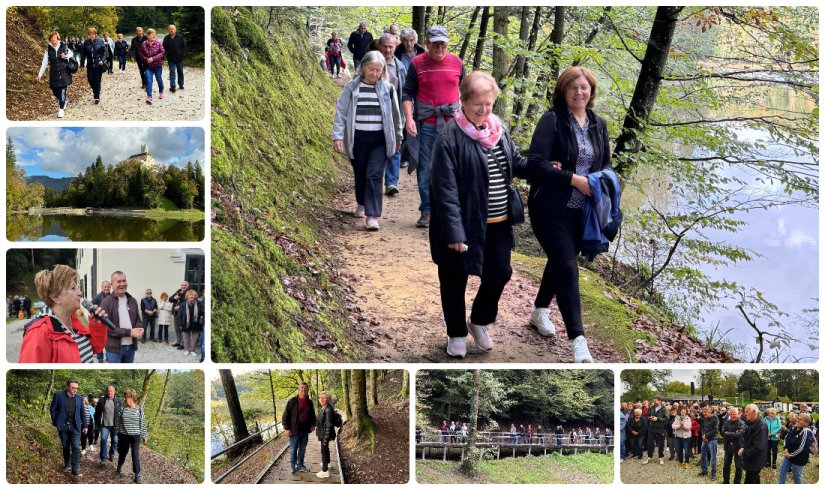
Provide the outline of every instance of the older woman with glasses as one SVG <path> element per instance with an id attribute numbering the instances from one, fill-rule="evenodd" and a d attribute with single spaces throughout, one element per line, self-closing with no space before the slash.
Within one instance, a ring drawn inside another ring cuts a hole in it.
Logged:
<path id="1" fill-rule="evenodd" d="M 81 290 L 78 283 L 79 275 L 75 269 L 65 265 L 57 265 L 51 270 L 44 270 L 37 273 L 34 280 L 38 295 L 47 304 L 43 311 L 24 327 L 23 340 L 18 363 L 95 363 L 95 354 L 102 352 L 107 340 L 107 327 L 94 317 L 106 317 L 107 313 L 100 306 L 91 312 L 94 316 L 89 318 L 88 326 L 79 320 L 76 313 L 80 309 L 82 297 Z"/>

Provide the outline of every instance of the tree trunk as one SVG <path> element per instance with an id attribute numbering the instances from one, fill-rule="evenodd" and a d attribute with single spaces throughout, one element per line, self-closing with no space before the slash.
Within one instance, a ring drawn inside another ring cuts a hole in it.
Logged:
<path id="1" fill-rule="evenodd" d="M 167 369 L 164 383 L 160 401 L 158 405 L 158 408 L 155 415 L 155 420 L 159 416 L 163 408 L 166 396 L 168 385 L 171 377 L 172 369 Z"/>
<path id="2" fill-rule="evenodd" d="M 412 6 L 412 27 L 417 33 L 421 44 L 423 44 L 423 40 L 425 36 L 425 18 L 426 14 L 424 6 Z"/>
<path id="3" fill-rule="evenodd" d="M 367 399 L 366 374 L 365 370 L 352 370 L 351 376 L 352 386 L 352 406 L 354 425 L 354 434 L 360 440 L 369 442 L 371 450 L 374 449 L 374 437 L 376 429 L 375 423 L 368 413 Z"/>
<path id="4" fill-rule="evenodd" d="M 343 369 L 341 371 L 342 396 L 343 402 L 345 409 L 346 416 L 348 420 L 352 418 L 351 400 L 350 379 L 350 371 Z"/>
<path id="5" fill-rule="evenodd" d="M 465 61 L 465 58 L 476 23 L 480 12 L 482 8 L 480 7 L 475 7 L 467 30 L 463 40 L 459 54 L 459 58 Z"/>
<path id="6" fill-rule="evenodd" d="M 149 387 L 153 374 L 157 371 L 154 369 L 150 370 L 147 370 L 144 379 L 142 386 L 141 391 L 136 401 L 137 405 L 138 405 L 142 408 L 143 407 L 145 398 L 148 392 Z"/>
<path id="7" fill-rule="evenodd" d="M 432 13 L 433 7 L 428 5 L 425 9 L 425 15 L 424 36 L 420 39 L 426 39 L 426 32 L 429 27 L 429 26 L 433 25 L 432 22 Z"/>
<path id="8" fill-rule="evenodd" d="M 483 55 L 485 40 L 490 17 L 490 7 L 483 7 L 483 11 L 479 31 L 478 39 L 476 45 L 472 69 L 474 71 L 480 68 Z"/>
<path id="9" fill-rule="evenodd" d="M 378 405 L 377 384 L 378 378 L 377 374 L 378 374 L 376 370 L 369 370 L 370 386 L 370 398 L 372 402 L 374 407 Z"/>
<path id="10" fill-rule="evenodd" d="M 469 429 L 468 440 L 465 452 L 467 456 L 462 463 L 461 467 L 461 471 L 469 476 L 473 476 L 477 471 L 477 461 L 475 443 L 476 445 L 480 390 L 480 369 L 475 369 L 473 373 L 473 396 L 471 404 L 471 408 Z"/>
<path id="11" fill-rule="evenodd" d="M 48 412 L 49 410 L 53 393 L 55 376 L 55 370 L 50 370 L 50 379 L 49 384 L 47 388 L 44 405 L 43 406 L 43 412 Z"/>
<path id="12" fill-rule="evenodd" d="M 250 436 L 240 403 L 234 379 L 231 370 L 227 369 L 220 369 L 219 373 L 226 397 L 227 403 L 231 418 L 233 428 L 234 442 L 240 441 Z M 233 455 L 242 454 L 245 445 L 232 451 Z"/>
<path id="13" fill-rule="evenodd" d="M 279 432 L 278 427 L 277 402 L 276 397 L 274 389 L 274 381 L 271 368 L 270 370 L 267 370 L 270 384 L 271 396 L 275 426 L 276 436 Z"/>
<path id="14" fill-rule="evenodd" d="M 565 7 L 554 7 L 554 26 L 551 35 L 551 43 L 547 49 L 550 60 L 551 68 L 551 72 L 544 90 L 544 95 L 549 104 L 559 73 L 559 61 L 561 50 L 560 46 L 564 38 L 564 21 Z M 529 105 L 527 112 L 527 118 L 532 120 L 537 113 L 539 107 L 536 102 L 541 96 L 541 90 L 538 86 L 533 98 L 534 102 Z"/>
<path id="15" fill-rule="evenodd" d="M 510 127 L 513 128 L 514 134 L 519 132 L 524 123 L 524 119 L 522 116 L 525 106 L 523 102 L 526 89 L 524 86 L 518 86 L 514 99 L 513 120 Z M 537 6 L 535 10 L 528 40 L 527 47 L 527 52 L 532 52 L 535 48 L 537 41 L 538 32 L 541 26 L 541 20 L 542 6 Z M 530 66 L 525 56 L 523 66 L 518 73 L 524 83 L 529 77 Z"/>
<path id="16" fill-rule="evenodd" d="M 633 153 L 640 152 L 642 145 L 640 135 L 644 132 L 644 128 L 655 103 L 668 57 L 676 26 L 682 7 L 675 7 L 659 6 L 657 10 L 633 95 L 624 120 L 622 131 L 617 140 L 614 155 L 628 152 Z M 628 169 L 631 163 L 619 161 L 615 168 L 618 173 Z"/>
<path id="17" fill-rule="evenodd" d="M 510 7 L 496 6 L 494 9 L 493 29 L 496 34 L 497 41 L 493 43 L 492 59 L 493 59 L 492 75 L 500 86 L 502 86 L 502 80 L 507 74 L 511 58 L 501 43 L 509 40 Z M 494 111 L 497 116 L 503 120 L 507 120 L 506 112 L 506 105 L 504 99 L 500 97 L 496 101 L 494 107 Z M 498 38 L 502 38 L 502 42 L 498 42 Z"/>
<path id="18" fill-rule="evenodd" d="M 400 392 L 400 396 L 405 397 L 409 397 L 409 386 L 410 382 L 409 377 L 409 372 L 407 369 L 403 369 L 403 375 L 402 386 Z"/>

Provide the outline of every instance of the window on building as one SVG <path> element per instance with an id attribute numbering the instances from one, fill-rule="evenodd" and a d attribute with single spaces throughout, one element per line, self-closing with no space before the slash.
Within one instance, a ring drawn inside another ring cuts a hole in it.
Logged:
<path id="1" fill-rule="evenodd" d="M 200 294 L 205 287 L 205 256 L 201 254 L 197 255 L 186 255 L 185 276 L 185 280 L 189 282 L 191 290 L 193 289 Z"/>

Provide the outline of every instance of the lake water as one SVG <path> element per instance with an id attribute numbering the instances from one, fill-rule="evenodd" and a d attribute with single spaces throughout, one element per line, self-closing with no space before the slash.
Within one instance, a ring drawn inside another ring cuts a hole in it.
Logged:
<path id="1" fill-rule="evenodd" d="M 189 221 L 174 219 L 156 219 L 133 217 L 52 215 L 37 216 L 31 215 L 7 215 L 7 236 L 10 241 L 200 241 L 204 238 L 205 221 Z"/>

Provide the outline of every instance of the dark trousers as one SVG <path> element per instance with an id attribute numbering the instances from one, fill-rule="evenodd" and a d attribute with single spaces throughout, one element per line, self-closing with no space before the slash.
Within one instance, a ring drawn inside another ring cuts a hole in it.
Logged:
<path id="1" fill-rule="evenodd" d="M 671 460 L 675 457 L 676 453 L 676 441 L 674 436 L 669 436 L 667 439 L 667 443 Z"/>
<path id="2" fill-rule="evenodd" d="M 732 445 L 726 445 L 722 471 L 723 481 L 724 484 L 730 484 L 730 477 L 731 463 L 733 462 L 735 469 L 734 479 L 733 484 L 740 484 L 742 477 L 742 458 L 737 454 L 738 450 Z"/>
<path id="3" fill-rule="evenodd" d="M 322 467 L 322 471 L 328 471 L 330 462 L 330 456 L 329 441 L 321 441 L 321 449 Z"/>
<path id="4" fill-rule="evenodd" d="M 87 77 L 89 85 L 93 92 L 94 99 L 100 99 L 101 87 L 101 80 L 103 73 L 106 68 L 105 66 L 92 66 L 91 63 L 87 65 Z"/>
<path id="5" fill-rule="evenodd" d="M 70 426 L 69 427 L 59 431 L 62 448 L 64 467 L 71 465 L 71 471 L 73 475 L 79 475 L 79 464 L 81 447 L 81 432 Z"/>
<path id="6" fill-rule="evenodd" d="M 169 325 L 158 325 L 158 341 L 164 341 L 168 342 L 169 338 Z"/>
<path id="7" fill-rule="evenodd" d="M 761 484 L 760 476 L 761 470 L 757 470 L 755 471 L 745 471 L 745 477 L 744 484 Z"/>
<path id="8" fill-rule="evenodd" d="M 387 158 L 385 137 L 383 131 L 356 131 L 354 137 L 353 159 L 351 161 L 355 178 L 355 186 L 356 200 L 359 205 L 363 205 L 367 216 L 380 217 L 382 212 L 383 180 Z"/>
<path id="9" fill-rule="evenodd" d="M 649 458 L 652 458 L 654 454 L 654 447 L 658 447 L 658 454 L 659 458 L 664 458 L 664 447 L 665 433 L 656 433 L 649 431 L 647 435 L 647 453 Z"/>
<path id="10" fill-rule="evenodd" d="M 175 332 L 176 336 L 175 337 L 176 344 L 183 346 L 183 337 L 181 328 L 177 320 L 174 320 L 174 324 Z"/>
<path id="11" fill-rule="evenodd" d="M 58 100 L 60 109 L 64 109 L 67 101 L 67 87 L 51 87 L 54 96 Z"/>
<path id="12" fill-rule="evenodd" d="M 531 222 L 533 230 L 548 259 L 534 304 L 538 308 L 547 308 L 555 297 L 565 325 L 569 340 L 584 335 L 581 313 L 581 303 L 577 257 L 581 249 L 581 239 L 583 231 L 582 210 L 565 208 L 552 214 L 538 211 L 538 205 L 531 208 Z"/>
<path id="13" fill-rule="evenodd" d="M 498 311 L 498 303 L 504 289 L 512 274 L 510 259 L 513 243 L 511 225 L 509 221 L 487 224 L 486 235 L 484 247 L 481 283 L 473 303 L 470 320 L 474 325 L 488 325 L 495 322 Z M 462 263 L 461 253 L 449 249 L 438 267 L 441 300 L 448 337 L 466 337 L 468 333 L 466 322 L 465 293 L 468 277 Z"/>
<path id="14" fill-rule="evenodd" d="M 771 465 L 775 467 L 777 462 L 778 454 L 778 448 L 779 440 L 772 440 L 768 439 L 768 451 L 769 453 L 768 458 L 766 461 L 766 467 L 771 466 Z"/>
<path id="15" fill-rule="evenodd" d="M 82 434 L 81 439 L 81 449 L 85 450 L 87 446 L 91 446 L 95 441 L 95 427 L 90 426 L 85 434 Z"/>
<path id="16" fill-rule="evenodd" d="M 126 68 L 126 56 L 124 55 L 118 55 L 119 69 L 120 70 L 125 70 Z"/>
<path id="17" fill-rule="evenodd" d="M 118 468 L 124 464 L 127 455 L 131 448 L 131 455 L 133 470 L 136 475 L 141 473 L 140 462 L 140 435 L 131 435 L 120 433 L 118 436 L 119 440 L 117 449 L 118 453 Z"/>
<path id="18" fill-rule="evenodd" d="M 147 339 L 147 330 L 149 333 L 149 340 L 155 341 L 155 326 L 156 318 L 153 317 L 149 318 L 144 318 L 144 331 L 142 337 L 143 341 Z"/>
<path id="19" fill-rule="evenodd" d="M 644 438 L 643 434 L 638 436 L 632 436 L 630 437 L 633 456 L 638 458 L 642 458 L 644 449 Z"/>

